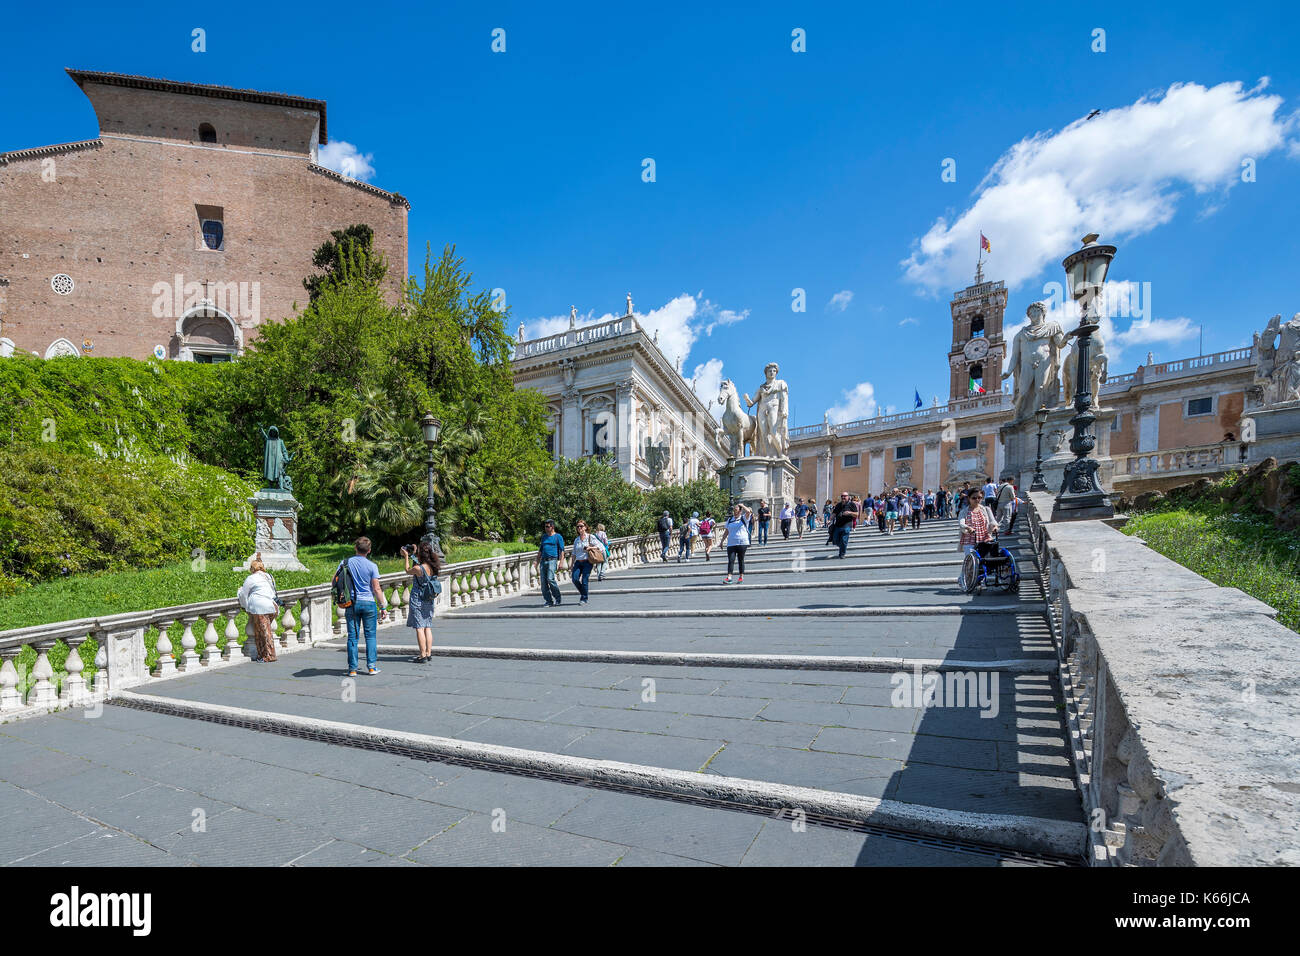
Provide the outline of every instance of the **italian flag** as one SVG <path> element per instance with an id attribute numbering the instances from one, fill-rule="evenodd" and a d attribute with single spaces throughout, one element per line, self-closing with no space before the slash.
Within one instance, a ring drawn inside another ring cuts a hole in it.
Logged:
<path id="1" fill-rule="evenodd" d="M 978 384 L 971 378 L 968 383 L 968 392 L 971 394 L 985 394 L 986 392 L 985 388 L 980 384 Z"/>

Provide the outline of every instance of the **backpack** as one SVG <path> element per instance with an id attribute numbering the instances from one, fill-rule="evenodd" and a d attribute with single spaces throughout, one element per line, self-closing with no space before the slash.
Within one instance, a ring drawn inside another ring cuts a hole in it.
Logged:
<path id="1" fill-rule="evenodd" d="M 671 528 L 671 522 L 669 518 L 661 516 L 657 525 L 657 529 L 661 532 L 669 531 Z"/>
<path id="2" fill-rule="evenodd" d="M 332 580 L 332 593 L 335 605 L 340 608 L 350 608 L 355 603 L 354 594 L 354 585 L 351 573 L 345 558 L 340 564 Z"/>
<path id="3" fill-rule="evenodd" d="M 441 582 L 437 576 L 431 576 L 423 572 L 415 579 L 414 588 L 423 600 L 434 601 L 442 590 Z"/>

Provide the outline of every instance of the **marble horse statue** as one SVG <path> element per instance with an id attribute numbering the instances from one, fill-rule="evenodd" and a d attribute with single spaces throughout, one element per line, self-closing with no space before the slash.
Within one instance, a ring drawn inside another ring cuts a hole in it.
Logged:
<path id="1" fill-rule="evenodd" d="M 721 384 L 718 403 L 723 406 L 722 425 L 722 432 L 727 439 L 732 455 L 738 458 L 745 456 L 746 445 L 755 441 L 756 435 L 756 419 L 745 411 L 734 382 L 727 378 Z"/>

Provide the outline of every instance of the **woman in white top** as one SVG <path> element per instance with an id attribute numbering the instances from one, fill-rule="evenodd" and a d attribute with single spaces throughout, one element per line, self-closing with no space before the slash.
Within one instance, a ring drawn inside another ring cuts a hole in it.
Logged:
<path id="1" fill-rule="evenodd" d="M 259 552 L 250 563 L 250 571 L 238 593 L 239 604 L 248 613 L 256 643 L 257 653 L 253 660 L 257 662 L 273 662 L 277 660 L 274 640 L 271 629 L 271 623 L 278 609 L 277 592 L 273 578 L 266 570 Z"/>
<path id="2" fill-rule="evenodd" d="M 750 543 L 750 525 L 753 520 L 753 510 L 740 503 L 733 505 L 732 516 L 726 521 L 728 566 L 728 571 L 723 583 L 730 583 L 733 566 L 738 559 L 739 565 L 739 583 L 743 583 L 744 565 L 744 554 Z"/>
<path id="3" fill-rule="evenodd" d="M 588 603 L 588 584 L 592 566 L 587 548 L 603 548 L 602 544 L 594 535 L 589 533 L 586 521 L 579 520 L 576 524 L 576 532 L 572 547 L 573 562 L 571 576 L 573 584 L 579 592 L 581 605 Z"/>

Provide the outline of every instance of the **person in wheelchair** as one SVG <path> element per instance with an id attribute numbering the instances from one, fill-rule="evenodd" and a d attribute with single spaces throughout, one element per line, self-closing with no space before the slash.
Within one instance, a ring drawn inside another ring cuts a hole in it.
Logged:
<path id="1" fill-rule="evenodd" d="M 1009 551 L 999 545 L 997 539 L 999 528 L 993 512 L 983 500 L 984 496 L 982 489 L 971 489 L 967 499 L 967 506 L 957 515 L 960 531 L 959 549 L 965 554 L 957 582 L 968 594 L 987 585 L 1001 586 L 1009 590 L 1018 590 L 1019 574 L 1012 556 Z"/>

